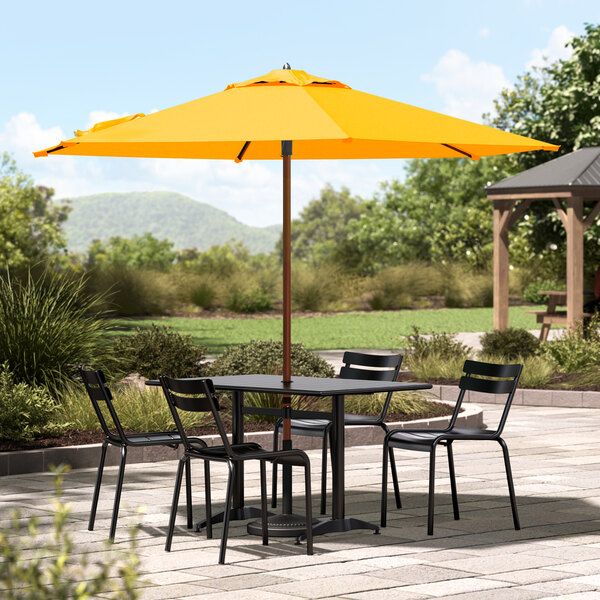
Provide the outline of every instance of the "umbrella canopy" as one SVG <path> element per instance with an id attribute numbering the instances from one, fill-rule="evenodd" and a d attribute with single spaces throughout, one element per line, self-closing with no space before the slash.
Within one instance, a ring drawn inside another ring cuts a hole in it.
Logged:
<path id="1" fill-rule="evenodd" d="M 294 140 L 292 159 L 326 159 L 455 157 L 466 156 L 475 159 L 483 156 L 535 150 L 558 150 L 557 146 L 354 90 L 341 82 L 312 76 L 300 70 L 282 69 L 245 82 L 230 84 L 224 91 L 145 116 L 140 114 L 99 124 L 87 132 L 77 132 L 77 137 L 33 154 L 38 157 L 52 154 L 173 158 L 228 159 L 232 160 L 249 159 L 268 160 L 281 158 L 280 140 Z"/>

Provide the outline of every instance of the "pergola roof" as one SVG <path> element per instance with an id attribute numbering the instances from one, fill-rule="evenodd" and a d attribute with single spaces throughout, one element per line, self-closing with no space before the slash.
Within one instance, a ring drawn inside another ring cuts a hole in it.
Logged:
<path id="1" fill-rule="evenodd" d="M 505 179 L 486 188 L 488 196 L 504 194 L 559 192 L 569 192 L 575 196 L 579 191 L 584 195 L 588 195 L 592 192 L 600 192 L 600 147 L 587 147 L 557 158 Z"/>

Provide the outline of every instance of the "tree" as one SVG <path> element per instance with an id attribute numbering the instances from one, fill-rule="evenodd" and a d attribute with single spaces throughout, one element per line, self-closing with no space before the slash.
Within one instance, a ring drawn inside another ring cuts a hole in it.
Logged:
<path id="1" fill-rule="evenodd" d="M 416 159 L 409 162 L 405 183 L 394 180 L 382 184 L 381 190 L 358 221 L 350 224 L 349 243 L 355 245 L 362 261 L 358 268 L 364 272 L 374 272 L 384 267 L 409 261 L 431 261 L 456 260 L 479 268 L 487 265 L 491 256 L 492 246 L 492 212 L 482 189 L 491 182 L 507 176 L 504 162 L 501 157 L 492 157 L 475 162 L 464 159 L 438 159 L 432 160 Z"/>
<path id="2" fill-rule="evenodd" d="M 66 248 L 66 242 L 61 226 L 67 219 L 70 208 L 66 203 L 55 207 L 52 200 L 54 190 L 41 186 L 36 186 L 31 178 L 19 170 L 14 160 L 7 153 L 3 153 L 0 159 L 0 264 L 12 267 L 20 267 L 27 264 L 49 261 L 57 257 L 58 252 Z"/>
<path id="3" fill-rule="evenodd" d="M 292 255 L 295 259 L 313 263 L 317 263 L 325 261 L 346 262 L 345 250 L 349 223 L 357 219 L 365 209 L 366 203 L 361 198 L 351 196 L 348 188 L 343 187 L 339 192 L 333 189 L 328 183 L 321 191 L 319 198 L 314 199 L 301 211 L 299 219 L 293 220 L 291 231 Z M 281 237 L 277 245 L 277 251 L 281 253 Z"/>
<path id="4" fill-rule="evenodd" d="M 169 271 L 177 255 L 173 250 L 173 243 L 168 240 L 157 240 L 150 233 L 146 233 L 142 236 L 135 235 L 131 238 L 111 237 L 108 243 L 94 239 L 88 250 L 88 266 L 112 266 L 127 267 L 135 269 L 149 269 L 161 271 Z"/>

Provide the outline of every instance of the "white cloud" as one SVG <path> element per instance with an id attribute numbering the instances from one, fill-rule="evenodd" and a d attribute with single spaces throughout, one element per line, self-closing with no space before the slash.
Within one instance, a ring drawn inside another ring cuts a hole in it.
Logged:
<path id="1" fill-rule="evenodd" d="M 282 169 L 279 161 L 245 161 L 239 164 L 229 161 L 54 156 L 34 159 L 32 151 L 48 147 L 70 137 L 58 125 L 44 129 L 34 114 L 22 113 L 11 118 L 0 131 L 0 147 L 12 153 L 20 169 L 32 175 L 36 183 L 53 187 L 59 199 L 104 192 L 169 190 L 179 192 L 226 211 L 243 223 L 256 226 L 269 225 L 282 222 Z M 317 197 L 322 187 L 329 182 L 337 189 L 344 185 L 350 188 L 353 194 L 369 196 L 376 190 L 379 181 L 402 174 L 401 164 L 397 161 L 292 161 L 292 215 L 296 216 L 311 199 Z M 88 118 L 88 127 L 100 121 L 123 116 L 105 111 L 93 111 Z"/>
<path id="2" fill-rule="evenodd" d="M 483 61 L 475 62 L 466 54 L 458 50 L 451 49 L 442 56 L 430 73 L 422 75 L 421 79 L 426 82 L 434 84 L 439 95 L 445 103 L 444 112 L 456 117 L 479 122 L 483 113 L 490 111 L 493 107 L 493 101 L 501 90 L 510 86 L 500 66 Z"/>
<path id="3" fill-rule="evenodd" d="M 566 47 L 566 43 L 572 38 L 574 34 L 568 30 L 566 26 L 560 25 L 554 29 L 551 33 L 546 47 L 542 49 L 537 48 L 532 51 L 530 55 L 530 59 L 526 65 L 526 70 L 531 71 L 533 67 L 540 67 L 560 59 L 566 59 L 572 54 L 572 48 Z"/>

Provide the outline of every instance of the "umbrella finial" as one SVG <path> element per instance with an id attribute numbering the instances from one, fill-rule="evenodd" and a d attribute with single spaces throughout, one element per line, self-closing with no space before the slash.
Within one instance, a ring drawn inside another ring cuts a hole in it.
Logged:
<path id="1" fill-rule="evenodd" d="M 283 66 L 283 69 L 288 70 L 292 69 L 291 68 L 290 64 L 286 62 Z"/>

